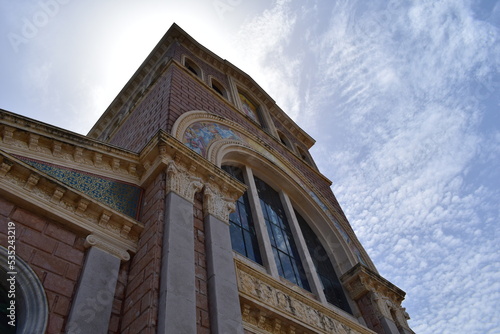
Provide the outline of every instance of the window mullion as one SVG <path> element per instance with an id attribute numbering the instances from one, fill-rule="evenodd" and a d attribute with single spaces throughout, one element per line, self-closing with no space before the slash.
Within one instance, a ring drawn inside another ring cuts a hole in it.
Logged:
<path id="1" fill-rule="evenodd" d="M 326 297 L 324 293 L 322 284 L 317 274 L 316 269 L 307 248 L 307 245 L 303 236 L 288 195 L 282 191 L 279 191 L 280 197 L 283 204 L 286 216 L 289 222 L 290 228 L 298 250 L 301 261 L 312 291 L 322 303 L 327 303 Z"/>
<path id="2" fill-rule="evenodd" d="M 278 270 L 274 256 L 266 224 L 264 218 L 254 179 L 252 171 L 249 167 L 245 166 L 243 169 L 243 174 L 248 187 L 247 191 L 254 221 L 255 228 L 259 246 L 264 266 L 273 277 L 277 278 L 279 277 Z"/>

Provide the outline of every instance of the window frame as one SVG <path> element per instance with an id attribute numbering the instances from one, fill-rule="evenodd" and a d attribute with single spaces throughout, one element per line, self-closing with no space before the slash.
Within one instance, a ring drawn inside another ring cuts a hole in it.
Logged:
<path id="1" fill-rule="evenodd" d="M 218 80 L 213 77 L 214 76 L 209 76 L 209 82 L 210 88 L 216 92 L 216 93 L 222 97 L 227 100 L 229 100 L 229 96 L 227 88 Z"/>
<path id="2" fill-rule="evenodd" d="M 202 68 L 194 61 L 189 57 L 183 54 L 182 59 L 182 65 L 193 75 L 194 75 L 201 80 L 203 80 L 203 76 L 204 77 Z"/>

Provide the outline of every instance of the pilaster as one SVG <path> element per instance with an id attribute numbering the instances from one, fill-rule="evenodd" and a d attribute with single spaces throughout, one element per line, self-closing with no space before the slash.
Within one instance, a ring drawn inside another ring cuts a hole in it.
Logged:
<path id="1" fill-rule="evenodd" d="M 241 317 L 237 283 L 232 250 L 229 226 L 229 213 L 235 209 L 234 201 L 236 200 L 234 193 L 231 197 L 227 191 L 227 187 L 220 187 L 213 183 L 210 183 L 205 186 L 205 219 L 206 243 L 210 316 L 211 329 L 213 333 L 243 333 L 242 317 Z"/>
<path id="2" fill-rule="evenodd" d="M 86 257 L 79 283 L 68 318 L 66 329 L 66 333 L 71 334 L 87 334 L 107 333 L 114 299 L 120 264 L 120 258 L 114 254 L 127 258 L 128 253 L 124 250 L 120 250 L 116 248 L 107 246 L 107 243 L 95 236 L 89 235 L 86 240 L 85 244 L 88 248 Z"/>

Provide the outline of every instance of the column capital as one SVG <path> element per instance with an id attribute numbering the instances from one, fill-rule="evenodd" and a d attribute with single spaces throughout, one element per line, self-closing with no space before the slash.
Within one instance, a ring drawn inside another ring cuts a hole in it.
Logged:
<path id="1" fill-rule="evenodd" d="M 168 163 L 166 171 L 167 175 L 166 190 L 167 193 L 172 192 L 171 191 L 176 193 L 183 198 L 191 202 L 194 202 L 194 196 L 196 192 L 200 191 L 203 187 L 203 182 L 201 178 L 196 175 L 196 166 L 193 165 L 188 168 L 179 161 L 179 159 L 174 159 Z"/>
<path id="2" fill-rule="evenodd" d="M 126 261 L 130 260 L 130 254 L 123 248 L 113 243 L 109 240 L 103 238 L 94 234 L 91 234 L 86 237 L 84 244 L 85 248 L 89 248 L 93 246 L 98 248 L 108 253 L 117 257 L 122 261 Z"/>
<path id="3" fill-rule="evenodd" d="M 234 203 L 240 195 L 239 193 L 229 191 L 227 186 L 220 186 L 216 184 L 212 179 L 205 185 L 204 194 L 204 215 L 211 215 L 228 224 L 229 224 L 229 217 L 230 213 L 235 211 L 236 207 Z"/>

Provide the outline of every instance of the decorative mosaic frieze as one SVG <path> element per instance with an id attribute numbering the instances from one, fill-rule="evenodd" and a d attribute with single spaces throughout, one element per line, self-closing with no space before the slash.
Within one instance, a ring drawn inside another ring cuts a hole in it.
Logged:
<path id="1" fill-rule="evenodd" d="M 142 189 L 136 186 L 107 178 L 75 170 L 70 169 L 39 161 L 22 157 L 17 157 L 21 160 L 33 167 L 51 176 L 69 186 L 116 210 L 134 218 L 138 217 L 142 193 Z"/>
<path id="2" fill-rule="evenodd" d="M 68 186 L 54 178 L 21 161 L 15 157 L 0 150 L 0 189 L 12 196 L 22 199 L 34 210 L 73 228 L 93 235 L 109 242 L 111 248 L 120 250 L 120 258 L 127 260 L 126 251 L 136 252 L 138 238 L 143 229 L 142 224 L 125 215 L 109 209 L 100 202 Z"/>

